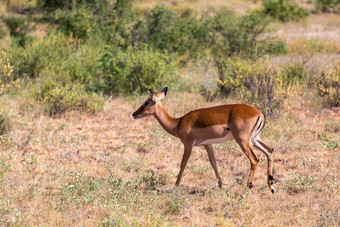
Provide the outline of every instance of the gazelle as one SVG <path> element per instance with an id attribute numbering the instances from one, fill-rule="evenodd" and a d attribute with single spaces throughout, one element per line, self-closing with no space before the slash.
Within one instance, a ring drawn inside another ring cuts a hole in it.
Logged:
<path id="1" fill-rule="evenodd" d="M 248 184 L 250 190 L 253 186 L 253 179 L 259 161 L 252 147 L 256 147 L 266 155 L 268 163 L 267 169 L 268 185 L 272 193 L 274 193 L 272 169 L 273 163 L 273 149 L 260 140 L 259 134 L 265 123 L 265 117 L 260 111 L 248 105 L 240 104 L 224 105 L 194 110 L 179 118 L 174 118 L 169 115 L 160 102 L 167 94 L 168 87 L 165 87 L 161 92 L 156 95 L 149 89 L 150 97 L 131 115 L 136 119 L 152 115 L 154 116 L 165 130 L 172 135 L 179 138 L 184 145 L 184 152 L 180 167 L 180 171 L 177 178 L 176 186 L 179 186 L 185 168 L 194 146 L 204 146 L 208 154 L 210 162 L 217 178 L 219 187 L 222 188 L 222 181 L 217 168 L 216 161 L 212 144 L 219 143 L 234 139 L 238 143 L 242 150 L 249 159 L 251 166 Z"/>

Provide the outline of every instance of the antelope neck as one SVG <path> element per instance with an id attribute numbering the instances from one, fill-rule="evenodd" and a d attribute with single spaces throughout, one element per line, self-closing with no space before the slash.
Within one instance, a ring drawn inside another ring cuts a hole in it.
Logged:
<path id="1" fill-rule="evenodd" d="M 177 126 L 179 122 L 179 120 L 178 118 L 174 118 L 170 116 L 161 104 L 159 104 L 158 111 L 157 110 L 154 116 L 156 116 L 155 117 L 164 129 L 165 130 L 170 134 L 176 137 L 178 137 Z"/>

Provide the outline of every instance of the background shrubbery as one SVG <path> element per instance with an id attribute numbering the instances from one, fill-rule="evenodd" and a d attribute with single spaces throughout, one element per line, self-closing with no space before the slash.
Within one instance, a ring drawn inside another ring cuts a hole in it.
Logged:
<path id="1" fill-rule="evenodd" d="M 297 21 L 305 18 L 309 15 L 309 11 L 298 6 L 294 1 L 295 0 L 263 0 L 264 8 L 264 13 L 268 15 L 269 15 L 275 19 L 285 22 L 290 21 Z"/>
<path id="2" fill-rule="evenodd" d="M 175 80 L 178 79 L 174 71 L 174 61 L 170 56 L 147 48 L 141 50 L 132 48 L 124 51 L 120 50 L 112 50 L 108 49 L 100 60 L 99 63 L 103 73 L 103 83 L 99 84 L 106 93 L 113 93 L 122 92 L 126 94 L 142 93 L 146 93 L 149 89 L 156 90 L 164 84 L 174 85 Z"/>
<path id="3" fill-rule="evenodd" d="M 328 107 L 340 107 L 340 63 L 339 61 L 337 65 L 335 68 L 322 73 L 317 79 L 316 84 L 319 95 L 323 98 L 324 102 L 324 104 Z"/>
<path id="4" fill-rule="evenodd" d="M 34 94 L 35 99 L 41 103 L 44 107 L 45 112 L 51 116 L 63 113 L 67 111 L 75 110 L 84 111 L 92 113 L 102 110 L 104 104 L 103 99 L 95 94 L 87 94 L 84 90 L 83 86 L 78 84 L 68 84 L 64 85 L 55 81 L 51 80 L 45 80 L 39 87 Z"/>
<path id="5" fill-rule="evenodd" d="M 17 80 L 16 82 L 13 77 L 14 77 L 13 72 L 13 67 L 10 62 L 6 52 L 0 52 L 0 96 L 4 94 L 6 92 L 12 87 L 18 86 Z"/>
<path id="6" fill-rule="evenodd" d="M 252 104 L 263 111 L 263 113 L 270 117 L 276 117 L 283 106 L 283 102 L 288 96 L 293 95 L 292 88 L 283 77 L 283 70 L 281 66 L 273 64 L 267 59 L 248 60 L 236 59 L 225 59 L 221 64 L 219 71 L 220 78 L 219 83 L 221 87 L 222 94 L 235 96 L 240 99 Z"/>
<path id="7" fill-rule="evenodd" d="M 322 97 L 329 106 L 337 106 L 338 94 L 337 73 L 324 72 L 312 73 L 305 64 L 293 62 L 285 65 L 276 65 L 264 59 L 274 55 L 282 56 L 293 50 L 287 48 L 285 43 L 268 33 L 270 25 L 274 18 L 282 21 L 299 20 L 308 16 L 308 11 L 298 6 L 294 1 L 264 0 L 262 10 L 251 10 L 241 15 L 229 9 L 208 10 L 198 15 L 194 13 L 179 13 L 164 6 L 157 6 L 144 14 L 136 13 L 128 0 L 72 1 L 37 1 L 36 10 L 43 12 L 43 16 L 21 17 L 5 16 L 1 18 L 8 28 L 12 41 L 7 50 L 12 72 L 11 81 L 18 81 L 18 79 L 29 80 L 36 84 L 35 100 L 43 105 L 46 113 L 53 115 L 70 110 L 82 110 L 93 112 L 102 109 L 103 103 L 98 95 L 117 94 L 121 93 L 127 95 L 144 93 L 149 89 L 157 90 L 165 85 L 178 89 L 190 86 L 179 74 L 180 70 L 191 64 L 214 64 L 216 74 L 209 77 L 201 87 L 201 93 L 211 100 L 217 97 L 232 95 L 238 99 L 255 105 L 270 116 L 277 115 L 286 97 L 291 95 L 291 86 L 312 88 Z M 30 32 L 41 23 L 48 24 L 48 33 L 43 36 L 31 36 Z M 304 48 L 308 52 L 325 50 L 322 46 L 307 42 Z M 317 1 L 319 4 L 334 8 L 336 4 Z"/>
<path id="8" fill-rule="evenodd" d="M 329 12 L 340 13 L 340 0 L 315 0 L 315 7 L 317 11 L 325 12 Z"/>

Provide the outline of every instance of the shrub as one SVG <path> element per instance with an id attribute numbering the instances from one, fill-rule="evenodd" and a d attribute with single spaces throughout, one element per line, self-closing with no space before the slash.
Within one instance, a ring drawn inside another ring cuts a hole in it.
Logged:
<path id="1" fill-rule="evenodd" d="M 14 39 L 19 45 L 24 46 L 26 42 L 26 41 L 30 39 L 30 37 L 26 37 L 27 33 L 33 29 L 33 26 L 29 23 L 27 22 L 25 18 L 15 17 L 7 17 L 9 18 L 4 18 L 3 20 L 7 26 L 9 30 L 11 37 L 16 38 Z"/>
<path id="2" fill-rule="evenodd" d="M 151 45 L 155 48 L 165 51 L 176 52 L 180 54 L 184 54 L 187 50 L 191 50 L 192 45 L 195 41 L 192 36 L 192 31 L 196 28 L 197 24 L 195 19 L 185 17 L 181 18 L 177 13 L 164 7 L 157 6 L 152 10 L 150 15 L 146 19 L 145 23 L 141 20 L 136 23 L 132 32 L 132 41 L 133 45 L 139 47 L 141 43 L 145 43 Z"/>
<path id="3" fill-rule="evenodd" d="M 0 96 L 4 94 L 9 88 L 13 87 L 18 86 L 18 81 L 14 81 L 13 76 L 13 66 L 11 65 L 7 56 L 7 53 L 3 52 L 1 52 L 0 55 Z"/>
<path id="4" fill-rule="evenodd" d="M 78 0 L 74 1 L 65 8 L 69 9 L 59 8 L 53 12 L 51 17 L 53 22 L 59 26 L 58 29 L 68 36 L 72 34 L 73 37 L 84 40 L 90 38 L 99 36 L 103 39 L 112 43 L 121 45 L 126 47 L 130 42 L 130 29 L 134 15 L 133 11 L 131 9 L 131 3 L 127 0 L 117 0 L 113 1 L 103 0 L 94 1 L 90 0 Z"/>
<path id="5" fill-rule="evenodd" d="M 26 34 L 30 29 L 29 25 L 26 22 L 25 24 L 26 20 L 25 18 L 11 17 L 7 17 L 9 18 L 4 18 L 3 20 L 9 29 L 10 33 L 11 36 L 16 37 L 24 37 Z"/>
<path id="6" fill-rule="evenodd" d="M 316 83 L 317 90 L 319 95 L 323 98 L 325 106 L 332 107 L 339 107 L 340 105 L 340 62 L 338 62 L 338 64 L 336 68 L 331 70 L 327 72 L 322 73 L 318 79 L 317 80 L 317 85 Z"/>
<path id="7" fill-rule="evenodd" d="M 279 51 L 283 48 L 282 42 L 277 46 L 273 40 L 263 39 L 259 38 L 265 33 L 270 21 L 261 11 L 257 10 L 250 11 L 245 16 L 240 16 L 231 11 L 224 10 L 217 13 L 213 18 L 212 27 L 214 32 L 213 37 L 213 46 L 212 48 L 214 55 L 218 57 L 240 55 L 248 56 L 261 55 L 268 52 Z"/>
<path id="8" fill-rule="evenodd" d="M 40 77 L 42 71 L 48 68 L 53 69 L 60 68 L 62 64 L 66 61 L 70 55 L 76 53 L 77 40 L 72 38 L 65 37 L 63 34 L 53 31 L 51 31 L 46 37 L 42 39 L 38 38 L 31 41 L 32 42 L 27 43 L 25 47 L 15 47 L 11 49 L 11 61 L 15 67 L 15 73 L 20 77 L 25 77 L 36 78 Z"/>
<path id="9" fill-rule="evenodd" d="M 292 0 L 263 0 L 264 10 L 265 14 L 270 16 L 275 19 L 285 22 L 290 21 L 298 21 L 305 18 L 309 15 L 309 11 L 300 7 Z"/>
<path id="10" fill-rule="evenodd" d="M 272 64 L 266 59 L 250 60 L 229 59 L 220 62 L 219 73 L 219 79 L 218 83 L 220 84 L 222 93 L 226 95 L 233 94 L 239 99 L 252 104 L 259 109 L 265 114 L 270 117 L 274 117 L 278 115 L 279 111 L 282 107 L 283 102 L 288 95 L 292 92 L 291 87 L 282 80 L 282 70 L 279 66 Z"/>
<path id="11" fill-rule="evenodd" d="M 70 11 L 68 11 L 56 10 L 54 14 L 54 23 L 59 24 L 58 30 L 62 31 L 66 36 L 74 35 L 72 36 L 76 38 L 83 39 L 88 38 L 89 34 L 92 30 L 96 28 L 95 23 L 95 18 L 93 17 L 91 12 L 89 11 L 84 7 L 80 7 Z"/>
<path id="12" fill-rule="evenodd" d="M 0 113 L 0 136 L 6 135 L 7 134 L 11 131 L 12 127 L 11 123 L 8 117 L 2 113 Z"/>
<path id="13" fill-rule="evenodd" d="M 340 13 L 340 0 L 315 0 L 314 3 L 316 11 L 320 12 L 331 12 Z"/>
<path id="14" fill-rule="evenodd" d="M 60 8 L 68 8 L 72 6 L 74 6 L 72 5 L 78 1 L 66 0 L 37 0 L 37 5 L 46 10 L 52 11 Z"/>
<path id="15" fill-rule="evenodd" d="M 63 85 L 58 82 L 50 80 L 45 80 L 41 85 L 38 91 L 34 91 L 34 96 L 37 101 L 41 102 L 45 109 L 45 112 L 51 116 L 64 113 L 67 111 L 78 110 L 83 112 L 87 112 L 94 113 L 103 109 L 104 102 L 102 98 L 94 94 L 87 94 L 84 90 L 84 86 L 77 84 L 69 84 Z"/>
<path id="16" fill-rule="evenodd" d="M 3 29 L 2 25 L 1 27 L 1 22 L 0 25 L 0 40 L 3 38 L 7 35 L 7 31 Z"/>
<path id="17" fill-rule="evenodd" d="M 308 75 L 306 65 L 303 63 L 298 63 L 289 63 L 288 64 L 284 66 L 283 74 L 283 78 L 285 82 L 285 83 L 293 85 L 298 84 L 302 84 L 308 80 Z"/>
<path id="18" fill-rule="evenodd" d="M 107 50 L 106 52 L 100 60 L 100 66 L 104 74 L 102 86 L 103 90 L 107 93 L 113 93 L 122 92 L 126 94 L 140 93 L 144 93 L 149 89 L 157 90 L 158 89 L 166 84 L 170 85 L 174 83 L 177 76 L 173 70 L 174 62 L 169 55 L 160 53 L 160 52 L 145 48 L 140 50 L 131 48 L 125 51 L 119 50 Z"/>
<path id="19" fill-rule="evenodd" d="M 320 75 L 324 72 L 326 67 L 333 68 L 335 62 L 333 58 L 325 55 L 323 60 L 320 55 L 316 56 L 310 55 L 294 55 L 286 58 L 281 58 L 280 63 L 283 67 L 282 77 L 284 82 L 287 84 L 295 86 L 296 85 L 300 86 L 304 88 L 312 88 L 317 87 L 316 82 L 320 77 Z"/>

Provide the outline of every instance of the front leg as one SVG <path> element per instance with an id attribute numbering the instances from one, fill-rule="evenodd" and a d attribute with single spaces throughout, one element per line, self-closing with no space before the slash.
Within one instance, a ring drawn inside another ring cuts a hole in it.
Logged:
<path id="1" fill-rule="evenodd" d="M 210 145 L 204 145 L 205 148 L 208 154 L 210 162 L 214 170 L 216 176 L 218 180 L 219 189 L 220 188 L 222 188 L 222 184 L 223 184 L 217 168 L 216 161 L 214 153 L 213 147 L 210 143 Z"/>
<path id="2" fill-rule="evenodd" d="M 176 185 L 177 186 L 179 186 L 184 170 L 187 164 L 187 163 L 192 151 L 192 145 L 184 145 L 184 153 L 182 159 L 180 170 L 180 171 L 177 178 Z"/>

